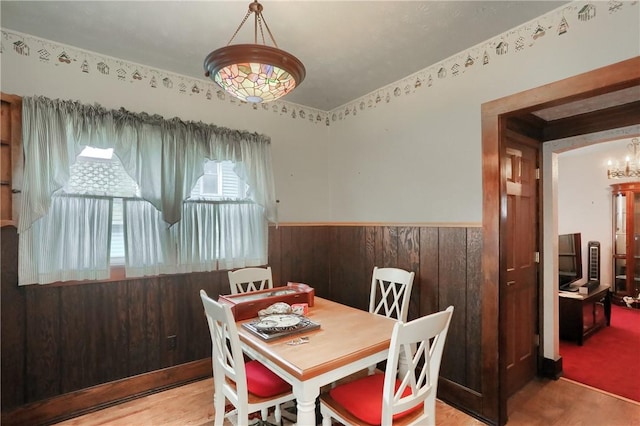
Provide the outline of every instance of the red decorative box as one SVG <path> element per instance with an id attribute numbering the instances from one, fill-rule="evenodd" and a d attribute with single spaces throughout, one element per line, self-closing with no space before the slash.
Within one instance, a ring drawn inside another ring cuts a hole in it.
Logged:
<path id="1" fill-rule="evenodd" d="M 314 289 L 306 284 L 298 283 L 288 283 L 286 286 L 269 289 L 229 295 L 220 295 L 218 301 L 229 305 L 236 321 L 257 317 L 260 310 L 265 309 L 271 305 L 278 302 L 283 302 L 291 305 L 299 303 L 307 303 L 309 307 L 313 307 L 315 293 Z"/>

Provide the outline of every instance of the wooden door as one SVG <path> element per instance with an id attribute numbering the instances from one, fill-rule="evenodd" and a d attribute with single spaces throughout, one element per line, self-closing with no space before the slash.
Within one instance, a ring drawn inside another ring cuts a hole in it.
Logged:
<path id="1" fill-rule="evenodd" d="M 510 396 L 535 377 L 537 368 L 538 300 L 538 261 L 535 256 L 538 249 L 538 182 L 535 175 L 538 164 L 539 142 L 509 131 L 502 160 L 506 179 L 506 215 L 504 222 L 504 257 L 501 284 L 501 304 L 504 311 L 503 322 L 506 351 L 505 355 L 507 396 Z"/>

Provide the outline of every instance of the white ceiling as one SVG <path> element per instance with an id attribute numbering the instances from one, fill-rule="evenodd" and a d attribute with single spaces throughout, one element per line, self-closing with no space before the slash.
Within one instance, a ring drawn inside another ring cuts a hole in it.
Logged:
<path id="1" fill-rule="evenodd" d="M 564 5 L 570 1 L 305 1 L 263 0 L 264 17 L 280 47 L 298 57 L 306 66 L 306 80 L 283 100 L 326 111 L 333 109 L 416 72 Z M 0 5 L 1 25 L 5 29 L 24 33 L 98 53 L 204 80 L 203 59 L 209 52 L 227 44 L 246 13 L 249 0 L 218 1 L 13 1 L 1 0 Z M 253 43 L 253 22 L 248 21 L 233 43 Z"/>

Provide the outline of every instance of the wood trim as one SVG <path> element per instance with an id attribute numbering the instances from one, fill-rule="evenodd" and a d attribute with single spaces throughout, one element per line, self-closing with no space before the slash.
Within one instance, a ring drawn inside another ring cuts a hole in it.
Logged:
<path id="1" fill-rule="evenodd" d="M 500 263 L 502 253 L 500 243 L 500 222 L 506 197 L 504 193 L 504 173 L 500 168 L 499 158 L 506 118 L 517 116 L 523 117 L 537 110 L 552 107 L 635 86 L 640 85 L 640 55 L 633 58 L 562 80 L 482 104 L 481 109 L 482 139 L 483 217 L 483 250 L 482 257 L 483 279 L 482 312 L 483 354 L 482 377 L 483 415 L 493 423 L 504 425 L 507 420 L 507 396 L 505 391 L 506 375 L 499 361 L 504 351 L 503 345 L 499 345 L 499 322 L 501 315 L 499 308 Z"/>
<path id="2" fill-rule="evenodd" d="M 544 141 L 566 138 L 583 134 L 600 132 L 623 127 L 635 125 L 640 123 L 640 101 L 639 101 L 595 111 L 579 115 L 551 121 L 544 126 Z"/>
<path id="3" fill-rule="evenodd" d="M 438 388 L 437 397 L 452 406 L 485 422 L 490 423 L 488 419 L 482 417 L 477 414 L 482 412 L 482 404 L 483 397 L 481 394 L 445 378 L 440 377 L 438 383 Z"/>
<path id="4" fill-rule="evenodd" d="M 343 226 L 374 227 L 417 227 L 440 228 L 446 228 L 450 227 L 461 228 L 478 228 L 482 227 L 482 223 L 478 222 L 442 222 L 444 223 L 436 222 L 401 223 L 369 222 L 289 222 L 281 222 L 277 224 L 271 222 L 268 226 L 275 227 L 297 227 L 302 226 L 306 227 L 323 226 L 339 227 Z"/>
<path id="5" fill-rule="evenodd" d="M 554 380 L 558 380 L 562 376 L 563 370 L 563 360 L 561 356 L 558 360 L 555 360 L 547 358 L 542 358 L 542 364 L 541 373 L 543 377 L 549 378 Z"/>
<path id="6" fill-rule="evenodd" d="M 21 140 L 22 136 L 22 97 L 0 92 L 0 100 L 5 103 L 9 103 L 10 112 L 11 134 L 10 146 L 11 154 L 11 178 L 10 182 L 12 211 L 12 218 L 0 220 L 0 227 L 9 226 L 18 227 L 17 217 L 20 201 L 20 196 L 19 192 L 22 187 L 22 180 L 23 160 Z"/>
<path id="7" fill-rule="evenodd" d="M 489 102 L 482 105 L 483 114 L 494 115 L 523 115 L 541 109 L 552 107 L 635 86 L 640 84 L 640 55 L 636 57 L 574 76 L 539 87 L 531 89 Z"/>
<path id="8" fill-rule="evenodd" d="M 188 363 L 163 369 L 69 393 L 22 406 L 7 413 L 3 412 L 1 421 L 2 425 L 49 424 L 75 417 L 137 398 L 191 382 L 212 376 L 212 361 L 208 358 Z"/>

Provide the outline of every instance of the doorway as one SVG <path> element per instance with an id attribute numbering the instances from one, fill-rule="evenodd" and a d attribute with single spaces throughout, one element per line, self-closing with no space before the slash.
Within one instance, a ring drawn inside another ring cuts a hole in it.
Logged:
<path id="1" fill-rule="evenodd" d="M 611 184 L 618 184 L 638 179 L 609 179 L 607 160 L 615 162 L 629 154 L 628 146 L 633 138 L 640 134 L 640 125 L 624 129 L 617 129 L 611 133 L 618 134 L 628 130 L 633 132 L 626 137 L 600 142 L 572 149 L 571 140 L 549 142 L 547 147 L 557 153 L 557 185 L 557 198 L 548 202 L 557 204 L 558 234 L 582 233 L 582 277 L 576 284 L 583 284 L 589 275 L 597 275 L 588 265 L 588 242 L 597 242 L 601 250 L 598 270 L 601 284 L 614 286 L 612 262 L 613 245 L 612 234 L 613 217 Z M 638 400 L 638 395 L 634 388 L 640 378 L 640 372 L 627 366 L 636 364 L 638 349 L 637 333 L 632 325 L 638 321 L 629 321 L 628 314 L 640 316 L 640 312 L 628 312 L 614 303 L 612 307 L 611 324 L 588 337 L 581 346 L 573 339 L 559 341 L 559 354 L 562 359 L 563 377 L 619 396 Z M 566 333 L 567 327 L 566 318 L 562 318 L 562 301 L 561 303 L 559 328 Z M 603 319 L 603 309 L 599 309 L 599 321 Z M 602 366 L 602 368 L 590 368 L 593 366 Z"/>
<path id="2" fill-rule="evenodd" d="M 482 257 L 483 283 L 482 314 L 483 356 L 483 415 L 500 426 L 507 422 L 507 402 L 509 395 L 507 372 L 508 336 L 506 326 L 507 300 L 504 290 L 507 286 L 504 268 L 508 249 L 504 239 L 507 209 L 507 170 L 501 160 L 505 147 L 506 129 L 512 129 L 541 143 L 583 135 L 587 135 L 640 124 L 640 56 L 628 60 L 482 105 L 483 199 L 483 253 Z M 556 376 L 561 370 L 561 360 L 558 354 L 557 320 L 558 316 L 557 289 L 553 288 L 555 260 L 551 259 L 555 244 L 549 235 L 557 235 L 557 226 L 545 209 L 537 230 L 542 237 L 542 250 L 540 254 L 542 273 L 538 283 L 538 305 L 541 347 L 538 351 L 538 375 Z M 543 188 L 553 183 L 544 181 L 547 176 L 543 173 Z M 551 167 L 542 158 L 543 168 Z"/>

